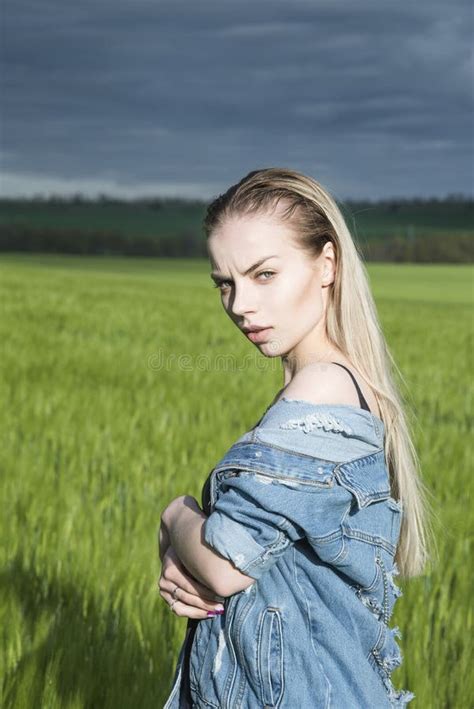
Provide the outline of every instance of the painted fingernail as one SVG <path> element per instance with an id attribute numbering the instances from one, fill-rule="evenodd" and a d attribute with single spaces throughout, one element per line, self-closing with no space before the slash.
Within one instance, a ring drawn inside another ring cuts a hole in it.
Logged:
<path id="1" fill-rule="evenodd" d="M 223 604 L 217 604 L 214 610 L 219 611 L 217 612 L 222 612 L 224 611 L 224 607 Z"/>
<path id="2" fill-rule="evenodd" d="M 212 611 L 208 611 L 206 616 L 210 617 L 214 617 L 218 615 L 222 615 L 224 613 L 224 609 L 220 610 Z"/>

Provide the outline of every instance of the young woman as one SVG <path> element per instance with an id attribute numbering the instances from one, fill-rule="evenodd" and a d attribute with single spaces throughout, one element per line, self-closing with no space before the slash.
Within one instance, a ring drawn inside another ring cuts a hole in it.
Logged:
<path id="1" fill-rule="evenodd" d="M 407 578 L 421 573 L 428 559 L 427 492 L 418 474 L 418 459 L 411 440 L 401 398 L 391 374 L 394 364 L 379 324 L 365 269 L 337 204 L 318 182 L 293 170 L 273 168 L 253 171 L 209 205 L 204 224 L 214 279 L 229 317 L 266 357 L 281 357 L 285 383 L 256 425 L 237 440 L 212 470 L 202 490 L 202 508 L 190 495 L 174 499 L 162 513 L 160 533 L 160 594 L 178 616 L 188 616 L 188 626 L 165 709 L 188 707 L 312 709 L 376 708 L 405 706 L 414 696 L 412 692 L 394 689 L 390 674 L 402 662 L 398 628 L 388 626 L 395 601 L 401 593 L 393 578 L 398 573 Z M 217 613 L 217 599 L 223 600 L 224 613 Z"/>

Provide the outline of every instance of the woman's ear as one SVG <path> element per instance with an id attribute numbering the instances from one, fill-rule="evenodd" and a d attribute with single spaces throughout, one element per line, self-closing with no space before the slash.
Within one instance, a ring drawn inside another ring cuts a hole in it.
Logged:
<path id="1" fill-rule="evenodd" d="M 322 262 L 321 283 L 324 286 L 328 286 L 335 282 L 334 281 L 336 272 L 336 260 L 334 247 L 333 243 L 329 241 L 324 246 L 321 255 Z"/>

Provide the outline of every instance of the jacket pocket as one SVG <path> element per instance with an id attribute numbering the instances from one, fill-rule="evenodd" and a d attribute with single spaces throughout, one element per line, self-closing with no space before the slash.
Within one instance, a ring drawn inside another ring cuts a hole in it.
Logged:
<path id="1" fill-rule="evenodd" d="M 282 621 L 280 608 L 268 607 L 262 612 L 259 623 L 257 641 L 257 662 L 261 693 L 262 704 L 266 707 L 278 707 L 282 697 L 284 688 L 284 663 Z"/>

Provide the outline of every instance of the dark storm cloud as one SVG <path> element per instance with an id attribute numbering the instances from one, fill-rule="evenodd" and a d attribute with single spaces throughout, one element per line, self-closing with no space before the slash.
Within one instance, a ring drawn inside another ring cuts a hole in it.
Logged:
<path id="1" fill-rule="evenodd" d="M 255 167 L 284 164 L 310 173 L 341 196 L 466 193 L 472 190 L 472 17 L 467 3 L 430 1 L 390 7 L 379 0 L 355 3 L 264 0 L 257 2 L 126 0 L 25 2 L 10 0 L 4 6 L 2 93 L 2 150 L 3 192 L 73 191 L 122 193 L 156 192 L 210 196 Z"/>

